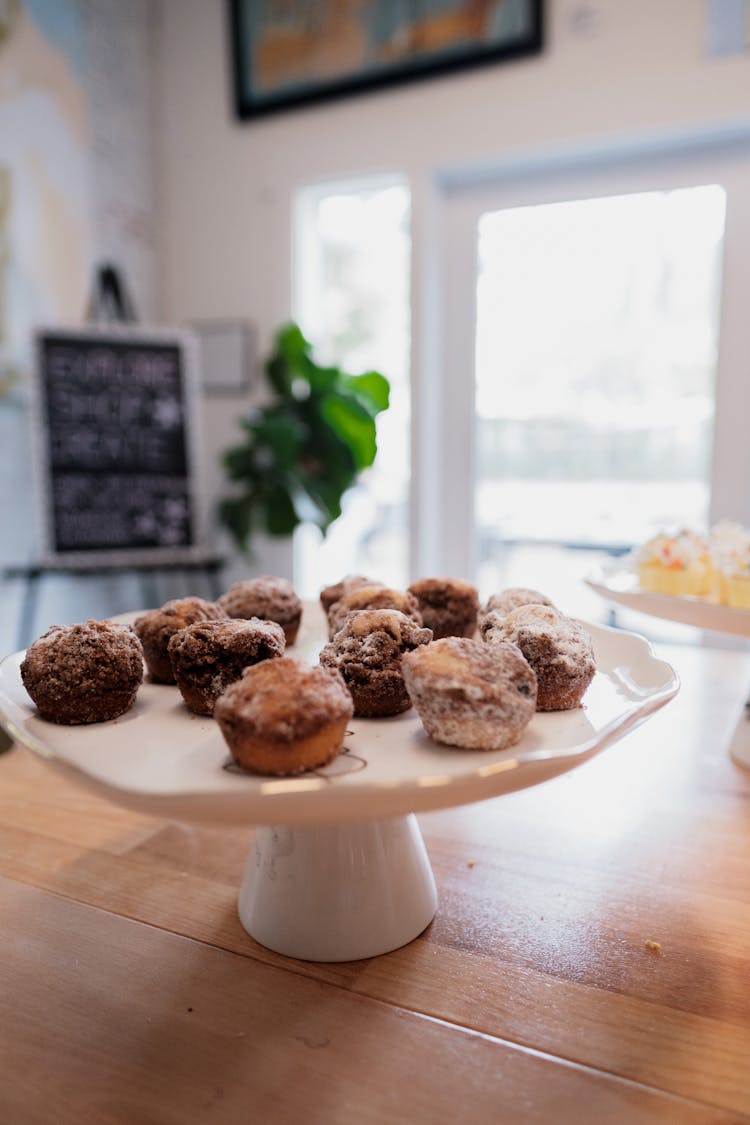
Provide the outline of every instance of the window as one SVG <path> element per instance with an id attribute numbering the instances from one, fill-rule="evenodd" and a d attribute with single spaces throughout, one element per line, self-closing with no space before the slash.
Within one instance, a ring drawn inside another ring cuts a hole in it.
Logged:
<path id="1" fill-rule="evenodd" d="M 474 498 L 480 584 L 494 589 L 510 583 L 523 553 L 528 568 L 530 548 L 542 541 L 570 549 L 623 549 L 667 527 L 708 525 L 725 200 L 722 187 L 708 186 L 576 200 L 483 213 L 478 224 L 476 380 L 476 476 Z"/>
<path id="2" fill-rule="evenodd" d="M 750 274 L 745 247 L 750 229 L 750 162 L 742 145 L 716 143 L 631 159 L 599 158 L 534 171 L 508 170 L 502 178 L 463 185 L 453 178 L 443 191 L 441 254 L 446 267 L 440 312 L 445 400 L 441 447 L 446 455 L 434 486 L 441 497 L 440 570 L 473 577 L 484 596 L 508 584 L 539 586 L 570 612 L 600 620 L 609 611 L 582 581 L 606 552 L 625 549 L 670 524 L 707 525 L 723 517 L 750 523 L 750 448 L 743 431 L 750 409 L 750 388 L 743 376 L 747 346 L 745 300 Z M 643 626 L 642 615 L 628 615 L 628 625 Z"/>
<path id="3" fill-rule="evenodd" d="M 378 453 L 375 464 L 345 498 L 343 514 L 324 538 L 312 527 L 299 528 L 295 541 L 295 583 L 303 596 L 314 597 L 322 586 L 349 573 L 362 573 L 400 587 L 407 577 L 410 418 L 409 355 L 410 327 L 409 270 L 410 248 L 409 221 L 410 197 L 405 183 L 391 179 L 360 184 L 309 188 L 300 193 L 297 203 L 295 245 L 296 317 L 322 362 L 337 362 L 354 373 L 376 368 L 388 377 L 391 385 L 390 407 L 378 420 Z"/>

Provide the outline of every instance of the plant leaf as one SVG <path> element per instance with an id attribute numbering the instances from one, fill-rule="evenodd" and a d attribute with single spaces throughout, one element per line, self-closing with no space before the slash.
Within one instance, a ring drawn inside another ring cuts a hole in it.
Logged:
<path id="1" fill-rule="evenodd" d="M 293 501 L 288 489 L 283 484 L 276 484 L 267 492 L 266 527 L 269 534 L 276 537 L 283 537 L 291 534 L 300 522 L 295 509 Z"/>
<path id="2" fill-rule="evenodd" d="M 371 414 L 354 395 L 330 394 L 324 398 L 321 404 L 321 412 L 323 416 L 339 437 L 350 447 L 358 471 L 370 466 L 374 461 L 377 451 L 375 422 Z"/>
<path id="3" fill-rule="evenodd" d="M 241 481 L 253 478 L 257 472 L 257 467 L 255 461 L 255 450 L 254 445 L 247 444 L 231 448 L 224 453 L 222 459 L 229 480 Z"/>
<path id="4" fill-rule="evenodd" d="M 389 406 L 389 381 L 377 371 L 351 376 L 336 366 L 321 367 L 313 358 L 312 347 L 297 325 L 291 322 L 279 327 L 265 370 L 274 397 L 269 405 L 252 410 L 239 422 L 245 433 L 243 442 L 225 452 L 222 459 L 228 479 L 238 482 L 243 491 L 222 501 L 218 515 L 241 547 L 248 550 L 248 540 L 257 527 L 263 527 L 273 536 L 288 536 L 301 521 L 313 518 L 324 532 L 341 513 L 341 498 L 356 481 L 358 473 L 372 464 L 377 453 L 375 417 Z"/>
<path id="5" fill-rule="evenodd" d="M 239 497 L 231 497 L 223 499 L 220 504 L 219 512 L 222 523 L 226 526 L 240 548 L 245 548 L 252 529 L 254 499 L 249 493 Z"/>
<path id="6" fill-rule="evenodd" d="M 361 375 L 349 376 L 345 378 L 345 385 L 376 414 L 388 408 L 390 387 L 388 380 L 380 372 L 370 371 Z"/>
<path id="7" fill-rule="evenodd" d="M 306 427 L 287 410 L 281 411 L 269 409 L 255 425 L 254 432 L 257 442 L 270 450 L 276 467 L 283 471 L 291 467 L 296 461 L 304 444 L 306 436 Z"/>

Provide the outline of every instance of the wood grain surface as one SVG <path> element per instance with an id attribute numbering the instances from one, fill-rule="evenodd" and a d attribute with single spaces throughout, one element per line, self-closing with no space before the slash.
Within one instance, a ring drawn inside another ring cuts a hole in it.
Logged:
<path id="1" fill-rule="evenodd" d="M 20 748 L 0 756 L 0 1120 L 6 1125 L 57 1122 L 356 1122 L 750 1122 L 750 774 L 732 763 L 726 749 L 750 684 L 750 661 L 746 653 L 695 647 L 659 648 L 682 677 L 681 695 L 637 731 L 579 770 L 531 790 L 420 818 L 441 898 L 436 920 L 416 942 L 385 956 L 355 963 L 326 965 L 288 960 L 249 939 L 236 917 L 236 895 L 253 833 L 157 821 L 116 807 L 68 783 Z"/>

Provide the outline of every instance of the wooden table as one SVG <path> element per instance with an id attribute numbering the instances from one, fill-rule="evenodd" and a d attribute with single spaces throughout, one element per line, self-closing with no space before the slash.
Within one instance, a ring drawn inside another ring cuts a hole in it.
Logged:
<path id="1" fill-rule="evenodd" d="M 0 1120 L 6 1125 L 86 1123 L 395 1122 L 637 1122 L 712 1123 L 750 1121 L 750 775 L 732 763 L 726 750 L 750 683 L 750 657 L 736 651 L 664 646 L 658 651 L 675 665 L 683 682 L 681 695 L 641 728 L 579 770 L 536 788 L 476 805 L 420 817 L 442 900 L 436 920 L 416 942 L 387 956 L 357 963 L 326 965 L 289 961 L 256 945 L 239 925 L 235 901 L 251 833 L 160 822 L 119 809 L 63 781 L 22 749 L 0 756 Z"/>

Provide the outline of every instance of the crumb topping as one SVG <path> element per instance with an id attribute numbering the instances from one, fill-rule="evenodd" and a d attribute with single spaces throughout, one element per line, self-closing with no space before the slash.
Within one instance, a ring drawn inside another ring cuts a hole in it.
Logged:
<path id="1" fill-rule="evenodd" d="M 554 608 L 552 601 L 544 594 L 534 588 L 518 587 L 509 587 L 502 591 L 491 595 L 482 610 L 483 618 L 492 613 L 504 616 L 522 606 L 532 604 L 544 605 Z"/>
<path id="2" fill-rule="evenodd" d="M 404 656 L 403 667 L 408 676 L 407 681 L 419 685 L 435 697 L 436 704 L 446 706 L 460 701 L 477 703 L 505 699 L 509 693 L 519 695 L 525 702 L 536 697 L 536 676 L 518 647 L 504 641 L 491 646 L 469 638 L 448 637 L 437 641 Z"/>
<path id="3" fill-rule="evenodd" d="M 330 636 L 332 637 L 342 628 L 350 614 L 360 610 L 371 609 L 390 609 L 397 610 L 411 618 L 419 625 L 423 623 L 417 600 L 413 594 L 387 587 L 377 585 L 361 586 L 344 596 L 332 606 L 329 614 Z"/>
<path id="4" fill-rule="evenodd" d="M 220 723 L 234 729 L 250 729 L 256 737 L 275 742 L 290 742 L 313 735 L 329 724 L 351 717 L 353 708 L 352 699 L 340 674 L 334 669 L 307 665 L 291 656 L 248 667 L 240 679 L 228 688 L 216 703 L 214 714 Z"/>
<path id="5" fill-rule="evenodd" d="M 232 618 L 257 618 L 270 619 L 286 625 L 301 616 L 302 604 L 291 583 L 286 579 L 270 576 L 262 576 L 254 579 L 239 581 L 230 586 L 229 590 L 218 599 L 218 604 L 225 614 Z"/>
<path id="6" fill-rule="evenodd" d="M 143 677 L 143 650 L 138 637 L 130 626 L 103 620 L 92 620 L 68 626 L 53 626 L 29 647 L 20 668 L 23 683 L 42 716 L 53 721 L 68 723 L 88 723 L 114 717 L 131 705 Z"/>

